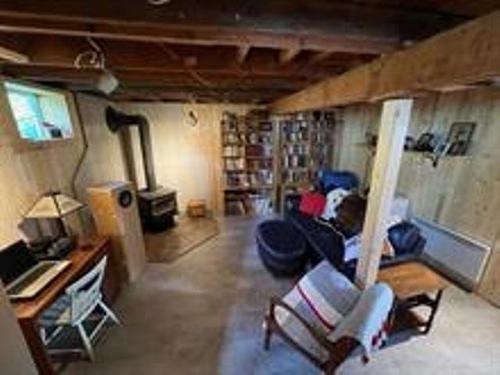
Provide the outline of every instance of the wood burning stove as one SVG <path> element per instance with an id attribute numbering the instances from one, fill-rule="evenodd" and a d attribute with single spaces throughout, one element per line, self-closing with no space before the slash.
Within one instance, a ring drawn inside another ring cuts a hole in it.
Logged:
<path id="1" fill-rule="evenodd" d="M 137 126 L 139 131 L 141 151 L 144 168 L 146 184 L 146 188 L 138 191 L 138 196 L 139 210 L 142 223 L 144 230 L 151 232 L 157 232 L 162 231 L 174 225 L 174 217 L 178 212 L 177 208 L 176 191 L 158 185 L 156 179 L 153 162 L 152 148 L 149 123 L 145 117 L 141 115 L 130 115 L 119 112 L 109 105 L 106 109 L 106 123 L 111 132 L 115 133 L 122 128 L 128 126 Z M 126 152 L 132 153 L 132 149 L 127 149 Z"/>

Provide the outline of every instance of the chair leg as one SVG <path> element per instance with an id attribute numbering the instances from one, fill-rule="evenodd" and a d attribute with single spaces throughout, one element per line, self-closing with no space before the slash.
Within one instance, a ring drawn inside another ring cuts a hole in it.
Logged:
<path id="1" fill-rule="evenodd" d="M 93 347 L 92 346 L 91 341 L 84 328 L 82 322 L 81 322 L 77 324 L 77 327 L 82 340 L 85 348 L 91 362 L 92 361 L 93 362 L 95 358 L 94 355 Z"/>
<path id="2" fill-rule="evenodd" d="M 54 338 L 56 338 L 59 333 L 63 330 L 63 326 L 58 326 L 52 327 L 53 329 L 50 333 L 50 335 L 47 334 L 47 328 L 42 326 L 40 329 L 40 335 L 42 339 L 42 342 L 46 345 L 50 344 Z"/>
<path id="3" fill-rule="evenodd" d="M 324 374 L 327 375 L 335 375 L 336 371 L 338 366 L 337 366 L 334 364 L 331 364 L 327 365 L 324 371 Z"/>
<path id="4" fill-rule="evenodd" d="M 118 325 L 122 325 L 120 321 L 115 314 L 103 301 L 99 301 L 99 305 L 110 318 Z"/>
<path id="5" fill-rule="evenodd" d="M 40 328 L 40 333 L 41 339 L 44 345 L 48 344 L 47 343 L 47 340 L 46 329 L 43 327 Z"/>
<path id="6" fill-rule="evenodd" d="M 271 339 L 272 335 L 271 323 L 269 317 L 266 317 L 264 323 L 264 350 L 268 351 L 270 348 Z"/>

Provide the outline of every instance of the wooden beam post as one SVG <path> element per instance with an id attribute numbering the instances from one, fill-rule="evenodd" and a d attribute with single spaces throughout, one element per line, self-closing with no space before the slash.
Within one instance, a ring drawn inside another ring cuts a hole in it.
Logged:
<path id="1" fill-rule="evenodd" d="M 386 225 L 397 183 L 398 174 L 406 135 L 411 116 L 411 111 L 413 100 L 409 99 L 397 99 L 384 102 L 373 170 L 367 210 L 362 233 L 362 252 L 356 270 L 356 283 L 362 287 L 368 287 L 376 281 L 382 251 L 383 241 L 387 233 Z"/>

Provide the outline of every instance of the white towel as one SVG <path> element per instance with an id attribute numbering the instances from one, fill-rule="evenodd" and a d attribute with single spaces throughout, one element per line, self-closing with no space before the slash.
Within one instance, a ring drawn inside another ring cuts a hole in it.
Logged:
<path id="1" fill-rule="evenodd" d="M 394 296 L 392 289 L 386 284 L 382 283 L 378 283 L 365 290 L 354 307 L 339 323 L 335 329 L 328 337 L 330 341 L 335 342 L 341 338 L 346 336 L 356 339 L 361 345 L 363 349 L 365 359 L 368 359 L 373 350 L 379 349 L 385 339 L 388 318 L 393 304 Z"/>

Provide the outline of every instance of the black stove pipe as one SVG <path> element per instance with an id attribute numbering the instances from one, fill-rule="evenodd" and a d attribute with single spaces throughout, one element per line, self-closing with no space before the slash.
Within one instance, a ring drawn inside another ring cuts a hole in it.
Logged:
<path id="1" fill-rule="evenodd" d="M 148 192 L 154 192 L 157 188 L 156 175 L 155 177 L 152 151 L 152 147 L 149 124 L 146 118 L 141 115 L 129 115 L 118 111 L 109 105 L 106 109 L 106 123 L 111 132 L 116 133 L 121 127 L 128 126 L 137 126 L 139 130 L 141 150 L 145 174 L 145 178 Z"/>

